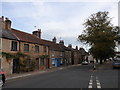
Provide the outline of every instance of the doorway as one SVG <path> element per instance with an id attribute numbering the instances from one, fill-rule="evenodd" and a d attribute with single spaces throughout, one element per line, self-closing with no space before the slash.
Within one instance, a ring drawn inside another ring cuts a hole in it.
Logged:
<path id="1" fill-rule="evenodd" d="M 13 59 L 13 73 L 19 73 L 20 69 L 19 59 Z"/>

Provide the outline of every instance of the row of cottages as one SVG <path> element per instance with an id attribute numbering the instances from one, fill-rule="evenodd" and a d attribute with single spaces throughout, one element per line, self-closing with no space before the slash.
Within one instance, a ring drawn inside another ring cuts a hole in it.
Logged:
<path id="1" fill-rule="evenodd" d="M 11 23 L 12 23 L 7 17 L 4 21 L 4 19 L 3 15 L 1 19 L 0 17 L 0 48 L 1 52 L 0 61 L 0 68 L 2 68 L 5 72 L 7 74 L 11 74 L 15 73 L 26 72 L 36 70 L 43 70 L 48 68 L 52 68 L 61 66 L 77 64 L 80 64 L 84 58 L 86 53 L 84 49 L 80 47 L 79 51 L 77 45 L 75 50 L 74 48 L 73 50 L 72 45 L 68 45 L 68 47 L 67 48 L 64 44 L 64 41 L 62 40 L 61 39 L 59 43 L 56 43 L 56 37 L 53 38 L 52 41 L 45 40 L 41 39 L 41 30 L 39 29 L 35 31 L 31 34 L 18 30 L 11 28 Z"/>

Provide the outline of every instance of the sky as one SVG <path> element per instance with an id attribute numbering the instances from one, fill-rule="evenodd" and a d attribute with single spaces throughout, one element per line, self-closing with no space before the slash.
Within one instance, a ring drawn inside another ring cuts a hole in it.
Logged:
<path id="1" fill-rule="evenodd" d="M 77 40 L 78 35 L 82 34 L 83 30 L 85 29 L 83 24 L 87 18 L 89 18 L 91 14 L 96 13 L 99 11 L 108 11 L 109 13 L 109 17 L 113 18 L 112 19 L 112 23 L 114 26 L 118 26 L 118 1 L 120 0 L 83 0 L 39 0 L 16 0 L 5 0 L 0 2 L 0 11 L 1 9 L 0 18 L 1 16 L 8 17 L 12 22 L 12 28 L 14 28 L 28 33 L 32 33 L 32 31 L 39 29 L 41 29 L 42 33 L 41 32 L 42 38 L 42 39 L 51 40 L 55 37 L 57 38 L 57 42 L 61 41 L 59 40 L 64 40 L 65 45 L 68 46 L 68 44 L 72 44 L 73 47 L 77 47 L 76 46 L 84 48 L 87 50 L 89 49 L 89 46 L 87 46 Z"/>

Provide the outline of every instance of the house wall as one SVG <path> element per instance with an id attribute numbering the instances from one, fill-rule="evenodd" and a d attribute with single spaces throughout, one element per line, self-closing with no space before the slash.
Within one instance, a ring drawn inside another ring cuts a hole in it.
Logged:
<path id="1" fill-rule="evenodd" d="M 48 55 L 48 47 L 46 47 L 46 53 L 43 52 L 43 50 L 44 46 L 36 44 L 29 43 L 16 41 L 18 42 L 17 51 L 11 51 L 11 42 L 16 40 L 11 40 L 2 38 L 2 47 L 1 51 L 3 52 L 12 53 L 10 54 L 20 52 L 24 54 L 29 55 L 31 60 L 36 60 L 36 58 L 39 58 L 39 66 L 40 68 L 38 69 L 41 69 L 40 62 L 40 56 L 44 55 Z M 10 59 L 8 63 L 8 59 L 7 61 L 6 59 L 3 55 L 3 57 L 0 58 L 2 58 L 2 62 L 0 63 L 2 63 L 1 68 L 3 68 L 4 72 L 7 74 L 12 74 L 13 66 L 13 59 Z M 25 52 L 24 49 L 24 44 L 29 44 L 29 52 Z M 36 53 L 35 50 L 35 45 L 38 45 L 39 47 L 39 53 Z M 43 67 L 42 65 L 42 69 L 46 69 L 47 67 L 46 66 L 47 62 L 46 61 L 48 60 L 45 59 L 44 63 L 45 63 Z"/>
<path id="2" fill-rule="evenodd" d="M 19 42 L 15 40 L 11 40 L 2 38 L 2 52 L 4 52 L 15 53 L 19 51 L 19 46 Z M 18 44 L 17 49 L 18 51 L 11 51 L 11 43 L 12 41 L 16 41 Z"/>
<path id="3" fill-rule="evenodd" d="M 74 51 L 74 64 L 78 64 L 78 58 L 77 53 L 78 52 Z"/>
<path id="4" fill-rule="evenodd" d="M 5 73 L 6 74 L 12 74 L 13 60 L 14 59 L 9 59 L 8 61 L 5 57 L 1 57 L 1 62 L 2 60 L 1 64 L 2 62 L 1 67 L 4 71 Z M 11 44 L 12 40 L 2 38 L 2 44 L 1 42 L 2 47 L 1 51 L 4 52 L 10 53 L 14 53 L 19 52 L 17 51 L 11 51 Z M 17 49 L 18 47 L 18 50 L 19 50 L 19 43 Z M 20 43 L 18 41 L 16 42 Z M 15 40 L 14 39 L 14 41 L 15 41 Z"/>
<path id="5" fill-rule="evenodd" d="M 65 60 L 66 58 L 65 63 L 68 65 L 72 64 L 72 60 L 70 59 L 72 59 L 71 55 L 72 57 L 72 52 L 70 51 L 65 51 Z"/>
<path id="6" fill-rule="evenodd" d="M 48 52 L 48 47 L 47 46 L 43 46 L 38 44 L 34 44 L 25 42 L 20 42 L 20 52 L 21 52 L 30 56 L 31 58 L 31 60 L 37 60 L 35 59 L 39 58 L 39 69 L 43 69 L 42 70 L 47 68 L 46 64 L 47 66 L 47 61 L 45 58 L 44 62 L 44 65 L 41 66 L 40 63 L 41 63 L 40 59 L 41 61 L 40 56 L 45 55 L 49 55 Z M 29 44 L 29 52 L 25 52 L 24 49 L 24 44 Z M 37 52 L 39 53 L 35 52 L 35 45 L 39 46 L 39 52 Z M 46 47 L 46 53 L 44 53 L 44 49 L 42 48 Z"/>
<path id="7" fill-rule="evenodd" d="M 60 51 L 58 51 L 50 50 L 50 55 L 49 53 L 50 57 L 50 68 L 56 67 L 55 66 L 55 64 L 53 64 L 53 59 L 58 58 L 62 58 L 62 59 L 64 63 L 64 52 Z M 62 56 L 60 55 L 62 52 Z M 54 53 L 54 54 L 53 55 L 53 53 Z"/>
<path id="8" fill-rule="evenodd" d="M 82 63 L 82 54 L 79 50 L 78 55 L 78 64 Z"/>

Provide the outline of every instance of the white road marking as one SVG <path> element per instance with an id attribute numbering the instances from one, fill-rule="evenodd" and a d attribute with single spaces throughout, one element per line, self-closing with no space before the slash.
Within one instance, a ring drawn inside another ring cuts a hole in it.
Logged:
<path id="1" fill-rule="evenodd" d="M 92 86 L 87 87 L 90 88 L 92 88 Z"/>
<path id="2" fill-rule="evenodd" d="M 96 77 L 97 88 L 101 88 L 100 81 L 99 82 L 98 77 Z"/>
<path id="3" fill-rule="evenodd" d="M 92 74 L 90 79 L 88 88 L 92 88 L 93 80 L 93 76 Z"/>
<path id="4" fill-rule="evenodd" d="M 93 77 L 95 76 L 91 75 L 89 83 L 88 88 L 93 88 Z M 96 82 L 97 88 L 101 89 L 99 88 L 101 88 L 100 80 L 99 82 L 97 75 L 96 78 Z"/>
<path id="5" fill-rule="evenodd" d="M 97 88 L 101 88 L 101 86 L 97 86 Z"/>

